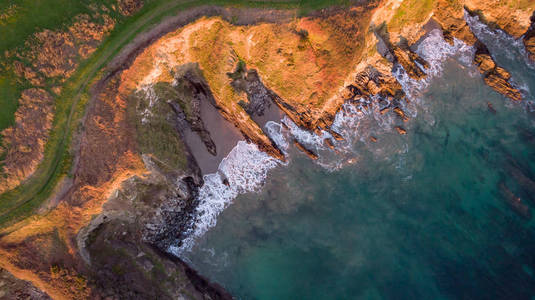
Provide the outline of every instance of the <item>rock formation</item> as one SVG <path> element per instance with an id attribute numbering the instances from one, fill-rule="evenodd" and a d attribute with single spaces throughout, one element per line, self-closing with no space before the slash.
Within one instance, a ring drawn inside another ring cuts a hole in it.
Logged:
<path id="1" fill-rule="evenodd" d="M 524 35 L 523 40 L 523 42 L 525 46 L 528 53 L 529 58 L 534 62 L 535 62 L 535 11 L 534 13 L 531 17 L 531 25 Z"/>
<path id="2" fill-rule="evenodd" d="M 490 87 L 516 101 L 522 100 L 522 94 L 510 84 L 510 74 L 496 63 L 486 46 L 473 35 L 464 18 L 465 9 L 482 17 L 490 24 L 524 40 L 527 51 L 533 54 L 533 25 L 529 22 L 535 3 L 516 8 L 510 0 L 506 6 L 497 1 L 455 0 L 413 1 L 375 0 L 349 8 L 327 9 L 315 12 L 306 17 L 270 19 L 262 12 L 248 13 L 244 21 L 232 22 L 227 9 L 212 7 L 197 11 L 211 16 L 198 18 L 192 13 L 186 25 L 155 34 L 109 67 L 109 72 L 94 85 L 82 132 L 76 140 L 72 177 L 47 212 L 0 230 L 0 267 L 44 290 L 51 298 L 178 298 L 186 294 L 194 298 L 225 299 L 230 297 L 222 288 L 207 281 L 182 262 L 161 252 L 171 245 L 182 240 L 190 229 L 199 187 L 203 184 L 202 174 L 183 135 L 188 129 L 197 134 L 208 152 L 215 155 L 219 150 L 200 113 L 200 101 L 207 101 L 250 142 L 282 161 L 284 154 L 263 130 L 257 118 L 273 104 L 298 126 L 316 133 L 329 132 L 333 139 L 323 139 L 328 148 L 334 148 L 334 140 L 344 139 L 330 128 L 342 103 L 349 103 L 362 110 L 374 109 L 397 117 L 395 129 L 401 136 L 408 133 L 400 124 L 410 121 L 403 108 L 408 99 L 393 74 L 393 69 L 402 67 L 413 80 L 427 77 L 428 63 L 416 54 L 414 48 L 429 26 L 442 28 L 445 39 L 451 43 L 457 39 L 475 47 L 474 63 Z M 16 56 L 13 71 L 35 87 L 23 92 L 15 126 L 4 132 L 6 147 L 5 171 L 8 175 L 2 185 L 10 189 L 33 173 L 42 156 L 53 115 L 53 97 L 61 92 L 60 86 L 77 68 L 79 59 L 90 56 L 104 36 L 113 28 L 114 22 L 103 15 L 100 23 L 93 23 L 82 15 L 76 19 L 75 26 L 61 32 L 45 31 L 36 35 L 34 47 L 27 54 Z M 117 3 L 120 14 L 129 15 L 139 9 L 142 1 L 126 0 Z M 313 160 L 319 156 L 296 140 L 293 144 Z M 49 78 L 54 78 L 55 86 L 46 86 Z M 254 23 L 255 17 L 266 22 Z"/>
<path id="3" fill-rule="evenodd" d="M 511 76 L 506 70 L 496 65 L 487 48 L 483 43 L 477 41 L 474 46 L 476 49 L 474 60 L 475 63 L 484 77 L 485 83 L 505 96 L 513 100 L 518 101 L 522 101 L 522 96 L 518 89 L 512 87 L 508 81 Z"/>

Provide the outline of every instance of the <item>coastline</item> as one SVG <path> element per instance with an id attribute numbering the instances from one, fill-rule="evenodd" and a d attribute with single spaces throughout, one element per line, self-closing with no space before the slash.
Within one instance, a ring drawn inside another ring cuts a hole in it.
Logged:
<path id="1" fill-rule="evenodd" d="M 168 19 L 145 34 L 139 36 L 111 62 L 104 77 L 92 89 L 92 95 L 85 122 L 89 129 L 82 136 L 75 164 L 73 185 L 62 201 L 58 201 L 59 207 L 66 210 L 69 206 L 62 206 L 61 202 L 74 207 L 90 208 L 89 213 L 82 213 L 72 218 L 79 218 L 73 228 L 85 228 L 89 222 L 95 229 L 114 220 L 122 220 L 123 216 L 116 214 L 117 208 L 112 209 L 107 221 L 92 219 L 93 214 L 107 215 L 108 211 L 105 203 L 122 189 L 124 182 L 132 178 L 151 178 L 155 183 L 176 189 L 179 206 L 186 203 L 186 207 L 178 212 L 172 206 L 178 203 L 161 203 L 156 207 L 147 208 L 148 217 L 143 219 L 144 225 L 154 223 L 153 211 L 171 213 L 157 223 L 159 230 L 144 230 L 144 236 L 134 238 L 143 243 L 156 231 L 166 236 L 158 249 L 166 248 L 173 239 L 188 239 L 192 227 L 200 227 L 200 234 L 215 224 L 217 215 L 240 193 L 255 191 L 261 187 L 269 169 L 281 165 L 280 155 L 269 155 L 253 143 L 240 142 L 233 148 L 232 143 L 219 144 L 224 151 L 218 152 L 218 159 L 200 168 L 194 152 L 204 146 L 200 141 L 193 147 L 186 141 L 189 167 L 186 171 L 166 172 L 152 164 L 149 156 L 143 156 L 143 162 L 136 157 L 137 149 L 136 142 L 130 137 L 136 134 L 123 111 L 129 100 L 120 97 L 116 90 L 120 84 L 122 72 L 130 68 L 138 55 L 162 36 L 205 15 L 224 15 L 223 19 L 239 25 L 251 25 L 256 23 L 251 20 L 256 13 L 261 22 L 283 22 L 291 19 L 291 12 L 274 13 L 270 10 L 232 9 L 209 6 L 190 10 Z M 366 82 L 355 83 L 354 88 L 332 116 L 329 112 L 318 122 L 305 128 L 309 116 L 301 112 L 288 114 L 291 110 L 277 94 L 269 99 L 287 114 L 281 124 L 272 125 L 272 118 L 265 122 L 269 128 L 279 126 L 279 133 L 287 127 L 304 153 L 321 161 L 321 153 L 334 145 L 335 151 L 341 151 L 347 137 L 337 123 L 344 123 L 340 119 L 346 104 L 351 104 L 357 115 L 385 107 L 392 108 L 392 115 L 388 116 L 396 126 L 404 126 L 406 116 L 412 115 L 404 102 L 397 102 L 402 90 L 408 96 L 407 90 L 398 76 L 395 83 L 388 81 L 397 75 L 393 70 L 391 74 L 385 73 L 380 81 L 366 72 Z M 199 211 L 210 210 L 214 203 L 206 203 L 201 199 L 213 198 L 215 192 L 222 196 L 224 200 L 215 202 L 215 213 L 210 216 L 205 225 L 192 225 L 189 220 L 195 220 L 194 212 L 204 203 Z M 285 157 L 289 141 L 282 141 L 267 129 L 264 133 Z M 110 148 L 109 152 L 99 154 L 106 159 L 99 165 L 93 165 L 94 155 L 100 147 Z M 109 175 L 95 183 L 93 177 L 104 169 L 112 170 Z M 216 124 L 205 126 L 212 129 L 211 136 L 220 136 Z M 85 248 L 85 241 L 78 240 L 77 245 L 71 248 Z M 390 63 L 400 69 L 404 67 L 398 59 Z M 421 69 L 415 59 L 406 63 Z M 206 119 L 206 110 L 200 109 L 201 119 Z M 110 132 L 100 133 L 90 136 L 105 127 Z M 369 85 L 377 81 L 374 89 L 368 89 Z M 296 136 L 295 132 L 300 130 L 304 136 Z M 178 217 L 183 219 L 175 222 L 169 220 Z M 372 95 L 380 95 L 380 99 L 372 99 Z M 115 99 L 118 103 L 110 104 L 110 99 Z M 212 108 L 222 109 L 216 105 L 210 104 Z M 99 123 L 92 124 L 99 115 Z M 233 19 L 236 14 L 244 18 Z M 433 70 L 434 65 L 429 66 L 426 70 Z M 424 41 L 423 36 L 416 48 Z M 305 115 L 301 120 L 294 117 Z M 248 164 L 243 164 L 243 160 L 249 160 Z M 151 191 L 155 194 L 159 193 L 156 189 Z M 162 242 L 156 239 L 148 242 Z M 380 100 L 388 105 L 379 104 Z M 229 142 L 225 140 L 215 144 Z M 174 179 L 179 183 L 171 183 Z M 86 232 L 88 238 L 91 232 Z M 107 110 L 112 107 L 111 113 Z"/>

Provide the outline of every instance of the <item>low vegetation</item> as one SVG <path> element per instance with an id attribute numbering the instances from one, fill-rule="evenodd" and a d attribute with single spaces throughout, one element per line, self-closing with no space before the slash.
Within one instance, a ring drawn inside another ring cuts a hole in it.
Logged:
<path id="1" fill-rule="evenodd" d="M 163 165 L 164 170 L 181 170 L 186 169 L 187 165 L 185 150 L 185 146 L 182 141 L 174 124 L 174 120 L 177 118 L 166 98 L 156 96 L 151 99 L 142 92 L 139 92 L 131 97 L 128 109 L 128 116 L 130 120 L 134 125 L 136 129 L 136 139 L 141 153 L 151 155 L 153 159 Z M 171 89 L 160 84 L 155 94 L 158 95 L 170 95 Z"/>
<path id="2" fill-rule="evenodd" d="M 400 30 L 407 24 L 415 24 L 423 22 L 429 15 L 432 11 L 435 5 L 436 0 L 404 0 L 401 4 L 390 21 L 388 25 L 389 31 L 396 32 Z"/>

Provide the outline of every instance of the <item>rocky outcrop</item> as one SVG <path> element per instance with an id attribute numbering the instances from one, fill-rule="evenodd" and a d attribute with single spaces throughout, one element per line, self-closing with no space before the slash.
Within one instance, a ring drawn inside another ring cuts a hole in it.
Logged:
<path id="1" fill-rule="evenodd" d="M 472 15 L 477 15 L 488 24 L 497 29 L 509 30 L 511 34 L 516 35 L 524 26 L 518 22 L 511 22 L 511 18 L 507 18 L 507 11 L 504 6 L 497 3 L 492 4 L 482 1 L 465 1 L 462 7 L 463 1 L 454 1 L 438 0 L 436 14 L 432 17 L 443 29 L 445 39 L 452 43 L 454 38 L 460 39 L 469 45 L 474 45 L 476 52 L 474 58 L 474 64 L 478 67 L 484 78 L 485 83 L 499 93 L 513 100 L 518 101 L 522 100 L 522 95 L 519 90 L 512 86 L 509 80 L 511 76 L 504 68 L 498 66 L 485 45 L 477 39 L 470 29 L 464 18 L 465 9 Z M 514 7 L 506 7 L 515 12 Z M 490 16 L 490 20 L 485 18 Z"/>
<path id="2" fill-rule="evenodd" d="M 118 298 L 163 299 L 178 299 L 185 296 L 192 299 L 233 299 L 221 286 L 211 282 L 199 275 L 181 260 L 166 253 L 160 249 L 167 249 L 187 228 L 176 222 L 187 223 L 191 211 L 196 188 L 194 185 L 188 186 L 188 177 L 176 178 L 168 178 L 155 169 L 152 169 L 151 177 L 144 179 L 135 177 L 123 183 L 121 190 L 104 205 L 104 212 L 90 223 L 78 236 L 80 248 L 86 255 L 86 260 L 89 266 L 89 275 L 94 285 L 92 292 L 94 296 Z M 172 179 L 184 183 L 177 186 L 169 181 Z"/>
<path id="3" fill-rule="evenodd" d="M 476 14 L 480 16 L 482 21 L 492 28 L 502 30 L 517 39 L 519 39 L 526 31 L 530 25 L 530 17 L 535 9 L 535 2 L 531 1 L 512 1 L 490 0 L 466 0 L 462 1 L 456 0 L 467 10 L 472 14 Z"/>
<path id="4" fill-rule="evenodd" d="M 425 69 L 429 67 L 428 63 L 417 54 L 412 51 L 407 41 L 394 44 L 391 40 L 392 33 L 389 32 L 387 27 L 384 25 L 374 28 L 374 33 L 379 40 L 380 44 L 385 46 L 385 51 L 380 51 L 382 55 L 393 63 L 399 63 L 411 78 L 418 80 L 422 79 L 426 77 Z"/>
<path id="5" fill-rule="evenodd" d="M 534 62 L 535 62 L 535 10 L 534 13 L 531 17 L 531 25 L 523 37 L 523 42 L 525 46 L 528 53 L 529 58 Z"/>
<path id="6" fill-rule="evenodd" d="M 49 132 L 52 126 L 54 108 L 53 97 L 43 89 L 33 88 L 24 91 L 19 101 L 19 107 L 15 114 L 15 125 L 2 131 L 2 135 L 4 146 L 7 149 L 4 157 L 2 172 L 5 176 L 0 176 L 0 194 L 16 187 L 24 180 L 33 174 L 42 158 Z"/>
<path id="7" fill-rule="evenodd" d="M 394 62 L 398 62 L 402 65 L 404 69 L 411 78 L 420 80 L 426 77 L 426 74 L 424 70 L 428 68 L 428 63 L 423 59 L 409 49 L 404 50 L 399 47 L 395 47 L 391 50 L 395 58 Z"/>
<path id="8" fill-rule="evenodd" d="M 317 160 L 319 157 L 318 155 L 301 143 L 299 141 L 295 140 L 293 142 L 297 149 L 298 149 L 306 155 L 311 159 L 313 160 Z"/>
<path id="9" fill-rule="evenodd" d="M 267 112 L 276 101 L 275 98 L 279 97 L 265 87 L 260 78 L 257 71 L 253 69 L 246 69 L 244 62 L 242 68 L 239 62 L 238 68 L 235 72 L 229 75 L 233 80 L 231 84 L 238 92 L 244 92 L 247 96 L 247 102 L 243 101 L 239 103 L 251 117 L 255 122 Z M 258 124 L 261 126 L 264 124 Z"/>
<path id="10" fill-rule="evenodd" d="M 401 135 L 406 135 L 407 133 L 406 129 L 400 126 L 395 126 L 396 131 Z"/>
<path id="11" fill-rule="evenodd" d="M 393 100 L 396 98 L 403 98 L 404 94 L 402 87 L 396 79 L 390 74 L 386 74 L 371 66 L 367 66 L 365 70 L 360 72 L 356 75 L 354 84 L 348 85 L 347 88 L 348 94 L 346 94 L 346 99 L 352 101 L 370 97 L 374 95 L 378 95 L 389 100 Z"/>
<path id="12" fill-rule="evenodd" d="M 453 38 L 459 39 L 472 46 L 476 41 L 476 37 L 474 36 L 464 18 L 464 11 L 462 3 L 457 1 L 441 0 L 436 0 L 436 8 L 434 11 L 433 19 L 440 25 L 443 31 L 445 40 L 453 44 Z"/>
<path id="13" fill-rule="evenodd" d="M 485 83 L 501 94 L 515 101 L 521 101 L 523 97 L 519 90 L 515 88 L 508 82 L 511 76 L 506 70 L 496 65 L 487 48 L 483 43 L 477 41 L 474 46 L 476 49 L 474 58 L 474 62 L 479 69 L 484 78 Z"/>

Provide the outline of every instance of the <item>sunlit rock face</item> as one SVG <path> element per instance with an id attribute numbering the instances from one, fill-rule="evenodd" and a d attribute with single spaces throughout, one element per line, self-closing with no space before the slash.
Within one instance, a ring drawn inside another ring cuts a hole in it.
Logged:
<path id="1" fill-rule="evenodd" d="M 412 115 L 403 110 L 407 97 L 395 70 L 403 69 L 413 82 L 426 80 L 433 66 L 415 51 L 419 43 L 432 29 L 452 46 L 461 44 L 475 50 L 469 58 L 478 68 L 487 84 L 500 93 L 514 100 L 522 100 L 522 95 L 510 81 L 511 76 L 505 66 L 500 66 L 489 51 L 473 33 L 467 21 L 467 15 L 479 16 L 481 21 L 522 40 L 529 55 L 535 59 L 535 32 L 530 17 L 535 7 L 534 1 L 406 0 L 376 0 L 351 8 L 326 9 L 308 16 L 239 25 L 224 17 L 203 17 L 165 34 L 149 44 L 137 47 L 131 66 L 128 62 L 94 96 L 85 119 L 79 147 L 74 155 L 77 167 L 73 172 L 72 187 L 50 213 L 16 226 L 0 237 L 1 261 L 11 270 L 40 274 L 32 279 L 53 295 L 70 295 L 68 290 L 82 250 L 93 252 L 96 263 L 107 269 L 113 261 L 104 253 L 98 253 L 101 245 L 114 249 L 128 241 L 128 256 L 123 257 L 125 263 L 144 263 L 144 256 L 138 256 L 138 250 L 147 251 L 140 241 L 152 243 L 164 248 L 180 234 L 176 232 L 188 226 L 189 212 L 196 208 L 196 189 L 203 185 L 203 177 L 193 167 L 184 139 L 174 127 L 179 105 L 192 131 L 199 135 L 209 154 L 217 154 L 216 139 L 202 118 L 197 97 L 203 97 L 250 143 L 240 142 L 222 167 L 236 178 L 205 177 L 231 192 L 229 198 L 236 197 L 239 180 L 250 183 L 249 191 L 258 189 L 262 181 L 241 180 L 237 170 L 250 170 L 267 161 L 269 165 L 263 172 L 285 159 L 285 149 L 276 144 L 256 116 L 265 101 L 271 101 L 289 118 L 283 125 L 310 135 L 328 132 L 329 138 L 320 137 L 327 147 L 334 148 L 344 137 L 331 128 L 341 106 L 346 103 L 361 111 L 380 107 L 380 116 L 397 118 L 398 123 L 391 128 L 396 134 L 410 136 Z M 38 87 L 44 84 L 46 77 L 56 77 L 61 84 L 77 70 L 79 58 L 88 58 L 115 24 L 105 17 L 100 25 L 94 24 L 81 17 L 75 27 L 59 33 L 45 31 L 38 35 L 44 47 L 34 49 L 36 60 L 28 65 L 15 65 L 16 73 Z M 6 167 L 15 166 L 8 173 L 16 175 L 16 180 L 7 182 L 4 187 L 13 188 L 33 173 L 42 157 L 47 135 L 53 124 L 53 97 L 61 92 L 60 85 L 47 89 L 28 89 L 23 94 L 16 128 L 5 132 L 6 141 L 14 148 L 6 148 Z M 179 99 L 167 99 L 148 110 L 152 118 L 144 118 L 145 108 L 151 106 L 153 90 L 182 94 L 184 89 L 195 91 Z M 98 229 L 104 216 L 112 219 L 94 239 L 101 244 L 88 243 L 90 235 L 78 240 L 82 228 Z M 294 145 L 312 159 L 321 162 L 321 154 L 295 138 Z M 142 1 L 121 1 L 120 12 L 128 15 L 139 9 Z M 68 271 L 53 271 L 50 266 L 58 261 L 73 267 Z M 232 164 L 248 157 L 260 158 L 241 169 Z M 161 153 L 152 147 L 154 139 L 168 147 Z M 142 215 L 136 219 L 123 218 L 125 212 Z M 138 123 L 132 122 L 129 109 L 134 107 Z M 49 254 L 48 250 L 62 247 L 57 257 Z M 92 291 L 83 287 L 79 299 Z M 141 95 L 137 102 L 130 99 L 134 95 Z M 35 99 L 40 101 L 40 110 L 36 109 Z M 23 136 L 33 140 L 17 142 Z M 372 142 L 379 142 L 375 136 L 368 136 Z M 171 280 L 168 285 L 173 289 L 176 283 Z M 159 166 L 163 162 L 171 171 Z M 152 139 L 144 139 L 143 132 Z"/>

